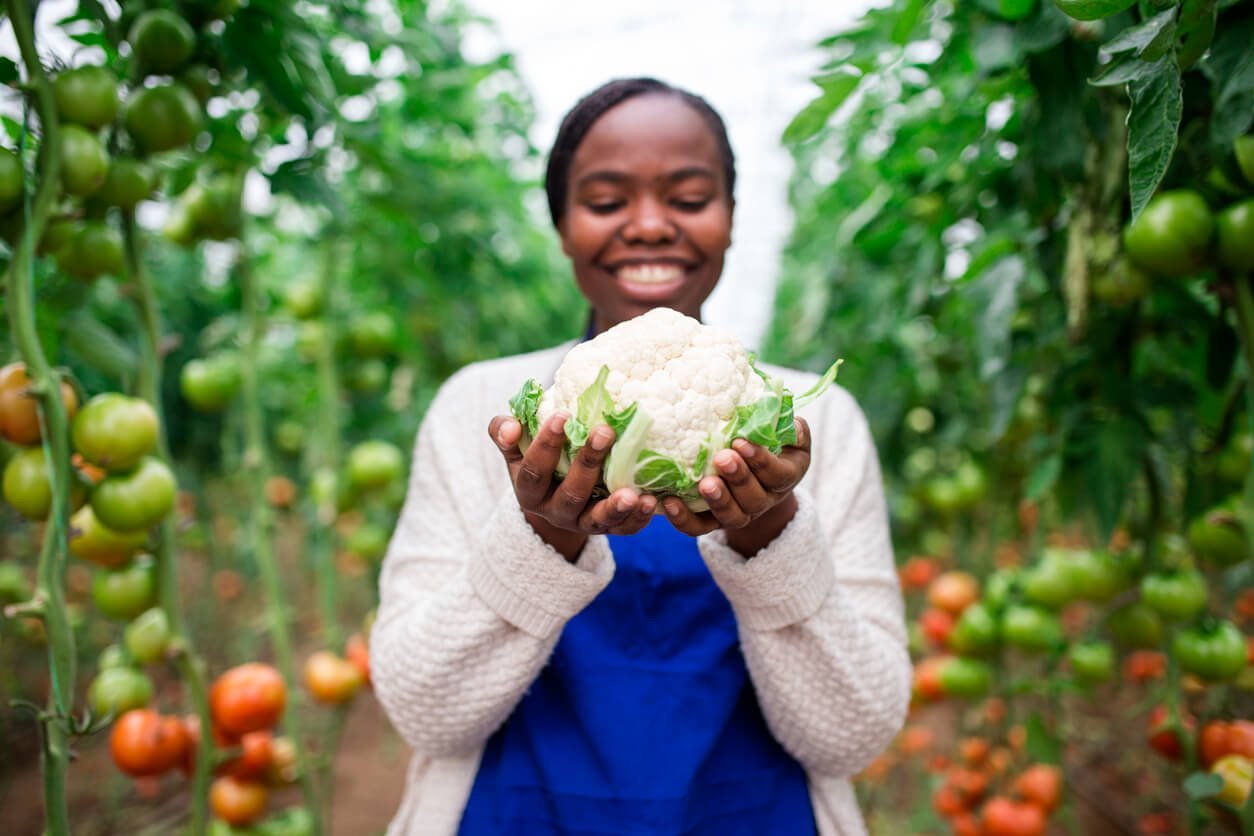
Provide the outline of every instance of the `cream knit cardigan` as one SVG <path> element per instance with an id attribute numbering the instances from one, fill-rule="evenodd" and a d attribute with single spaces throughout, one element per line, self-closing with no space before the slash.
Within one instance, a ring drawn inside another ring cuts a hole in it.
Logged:
<path id="1" fill-rule="evenodd" d="M 614 576 L 614 561 L 605 536 L 592 536 L 573 566 L 541 540 L 525 520 L 511 489 L 505 464 L 485 430 L 492 416 L 508 412 L 507 400 L 529 376 L 547 384 L 573 342 L 549 350 L 473 364 L 453 375 L 439 390 L 418 433 L 407 498 L 388 550 L 380 581 L 381 600 L 370 643 L 373 687 L 392 724 L 414 750 L 402 801 L 389 834 L 456 834 L 487 738 L 505 722 L 549 657 L 567 621 L 589 604 Z M 764 715 L 774 736 L 804 767 L 819 834 L 865 834 L 865 827 L 849 779 L 888 746 L 904 720 L 911 685 L 902 602 L 893 560 L 877 456 L 864 416 L 847 391 L 836 387 L 799 412 L 813 428 L 812 465 L 798 489 L 798 514 L 779 537 L 749 561 L 728 547 L 721 531 L 698 537 L 699 552 L 736 615 L 742 651 Z M 815 376 L 771 367 L 796 392 L 809 387 Z"/>

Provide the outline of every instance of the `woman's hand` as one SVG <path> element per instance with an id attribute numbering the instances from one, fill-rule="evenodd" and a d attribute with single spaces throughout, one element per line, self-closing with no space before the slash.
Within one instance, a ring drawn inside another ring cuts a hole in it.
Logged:
<path id="1" fill-rule="evenodd" d="M 575 456 L 565 477 L 559 480 L 555 473 L 565 441 L 564 426 L 567 415 L 559 413 L 550 417 L 540 428 L 524 455 L 519 447 L 523 427 L 511 416 L 496 416 L 490 421 L 489 434 L 504 456 L 518 502 L 529 522 L 543 538 L 573 562 L 590 534 L 635 534 L 647 524 L 657 506 L 656 498 L 625 487 L 604 499 L 593 499 L 593 493 L 601 477 L 601 467 L 614 441 L 614 430 L 604 425 L 594 428 L 587 442 Z"/>
<path id="2" fill-rule="evenodd" d="M 709 505 L 709 511 L 695 513 L 676 497 L 667 497 L 662 504 L 675 529 L 691 536 L 698 536 L 721 528 L 727 530 L 729 545 L 746 556 L 756 553 L 781 533 L 796 512 L 796 500 L 793 489 L 807 472 L 811 459 L 811 435 L 805 419 L 796 418 L 797 442 L 785 447 L 776 455 L 743 439 L 734 439 L 731 449 L 716 454 L 714 463 L 720 475 L 704 477 L 698 485 L 699 492 Z"/>

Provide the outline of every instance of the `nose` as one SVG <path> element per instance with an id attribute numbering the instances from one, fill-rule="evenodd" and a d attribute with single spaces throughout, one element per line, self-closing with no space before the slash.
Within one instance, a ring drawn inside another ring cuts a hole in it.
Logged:
<path id="1" fill-rule="evenodd" d="M 646 198 L 635 202 L 628 219 L 622 230 L 623 238 L 629 243 L 659 244 L 672 242 L 677 235 L 678 229 L 668 214 L 666 206 L 662 202 L 652 198 Z"/>

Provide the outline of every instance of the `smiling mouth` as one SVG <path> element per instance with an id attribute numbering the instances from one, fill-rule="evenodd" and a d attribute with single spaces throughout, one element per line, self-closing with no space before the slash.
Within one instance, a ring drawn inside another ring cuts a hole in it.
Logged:
<path id="1" fill-rule="evenodd" d="M 615 277 L 624 282 L 640 285 L 665 285 L 682 279 L 686 271 L 683 265 L 673 262 L 655 263 L 635 263 L 625 264 L 612 269 Z"/>

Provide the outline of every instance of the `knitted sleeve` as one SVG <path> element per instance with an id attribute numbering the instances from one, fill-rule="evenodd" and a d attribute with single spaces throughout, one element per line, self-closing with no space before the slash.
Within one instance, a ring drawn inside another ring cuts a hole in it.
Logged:
<path id="1" fill-rule="evenodd" d="M 376 694 L 395 728 L 416 751 L 435 756 L 475 751 L 504 722 L 548 658 L 564 624 L 590 602 L 609 582 L 614 568 L 606 537 L 592 537 L 574 566 L 539 538 L 524 518 L 505 476 L 505 466 L 485 432 L 494 407 L 470 378 L 463 374 L 450 378 L 434 401 L 418 433 L 406 500 L 384 562 L 380 580 L 380 603 L 370 642 L 372 677 Z"/>
<path id="2" fill-rule="evenodd" d="M 891 547 L 883 488 L 874 444 L 862 412 L 847 393 L 837 389 L 823 413 L 810 421 L 815 438 L 810 472 L 798 491 L 799 509 L 793 520 L 774 541 L 749 560 L 728 547 L 722 531 L 698 538 L 702 556 L 736 612 L 744 655 L 766 720 L 779 742 L 811 772 L 841 777 L 855 775 L 887 747 L 903 723 L 909 700 L 911 669 L 906 643 L 903 605 Z"/>

